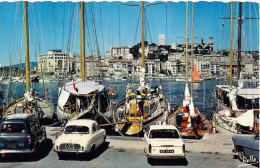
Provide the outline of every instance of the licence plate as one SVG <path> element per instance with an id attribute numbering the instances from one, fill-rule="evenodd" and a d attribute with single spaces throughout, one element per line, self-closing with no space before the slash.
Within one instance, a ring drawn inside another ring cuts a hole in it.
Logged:
<path id="1" fill-rule="evenodd" d="M 15 149 L 17 145 L 16 146 L 16 142 L 9 141 L 8 143 L 7 141 L 7 148 L 10 149 Z"/>
<path id="2" fill-rule="evenodd" d="M 68 151 L 69 150 L 73 150 L 73 144 L 72 143 L 68 143 L 67 146 Z"/>
<path id="3" fill-rule="evenodd" d="M 174 150 L 160 150 L 160 153 L 174 153 Z"/>

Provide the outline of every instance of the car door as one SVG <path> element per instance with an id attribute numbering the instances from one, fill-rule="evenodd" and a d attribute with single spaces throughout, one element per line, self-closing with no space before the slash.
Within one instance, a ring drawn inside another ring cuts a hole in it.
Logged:
<path id="1" fill-rule="evenodd" d="M 259 158 L 259 134 L 256 134 L 253 138 L 252 136 L 248 142 L 247 140 L 247 143 L 245 145 L 244 152 L 247 158 L 253 157 L 254 158 Z"/>
<path id="2" fill-rule="evenodd" d="M 45 137 L 43 136 L 45 136 L 42 128 L 38 119 L 36 119 L 34 120 L 37 134 L 37 140 L 38 142 L 42 142 L 43 141 Z"/>
<path id="3" fill-rule="evenodd" d="M 148 138 L 150 129 L 148 128 L 145 133 L 144 135 L 145 149 L 148 150 L 149 142 L 149 136 Z"/>
<path id="4" fill-rule="evenodd" d="M 98 140 L 97 136 L 95 123 L 93 123 L 92 126 L 92 139 L 91 137 L 92 141 L 92 144 L 93 142 L 96 146 L 97 148 L 98 144 L 97 140 Z"/>
<path id="5" fill-rule="evenodd" d="M 31 122 L 29 123 L 30 127 L 30 132 L 32 147 L 32 149 L 36 149 L 37 143 L 38 142 L 37 135 L 36 125 L 35 124 L 34 119 L 32 119 L 28 122 Z"/>
<path id="6" fill-rule="evenodd" d="M 102 130 L 100 129 L 98 123 L 95 123 L 96 131 L 97 139 L 98 143 L 98 147 L 99 146 L 103 143 L 104 137 Z"/>

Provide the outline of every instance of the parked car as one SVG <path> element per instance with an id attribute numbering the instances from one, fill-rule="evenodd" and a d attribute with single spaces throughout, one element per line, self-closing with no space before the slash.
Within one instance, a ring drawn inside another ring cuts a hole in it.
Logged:
<path id="1" fill-rule="evenodd" d="M 8 116 L 0 121 L 0 154 L 3 156 L 7 154 L 28 154 L 31 156 L 36 153 L 36 150 L 39 145 L 44 143 L 45 141 L 46 143 L 46 132 L 45 127 L 42 127 L 39 121 L 34 115 L 24 114 L 15 114 Z"/>
<path id="2" fill-rule="evenodd" d="M 64 154 L 69 153 L 74 153 L 78 154 L 83 153 L 81 154 L 87 153 L 91 155 L 93 155 L 94 154 L 96 149 L 104 143 L 106 138 L 106 133 L 105 129 L 101 129 L 100 130 L 99 125 L 96 121 L 85 119 L 78 119 L 80 120 L 76 120 L 68 122 L 61 136 L 59 136 L 55 142 L 54 148 L 55 147 L 54 151 L 57 152 L 59 158 L 62 159 L 64 158 Z"/>
<path id="3" fill-rule="evenodd" d="M 172 125 L 151 125 L 146 131 L 144 135 L 145 148 L 144 151 L 145 152 L 148 159 L 148 163 L 151 163 L 152 159 L 172 159 L 185 158 L 185 145 L 179 134 L 179 133 L 176 127 Z"/>
<path id="4" fill-rule="evenodd" d="M 259 131 L 256 135 L 252 136 L 246 136 L 236 135 L 232 137 L 233 142 L 234 146 L 234 149 L 232 150 L 234 153 L 238 153 L 238 159 L 243 162 L 248 163 L 255 163 L 253 162 L 259 163 Z"/>

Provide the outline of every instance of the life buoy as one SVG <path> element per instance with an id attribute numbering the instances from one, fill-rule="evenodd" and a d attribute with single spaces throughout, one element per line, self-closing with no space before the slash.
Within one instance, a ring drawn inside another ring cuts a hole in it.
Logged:
<path id="1" fill-rule="evenodd" d="M 116 94 L 116 92 L 112 90 L 110 90 L 108 94 L 110 96 L 115 96 Z"/>

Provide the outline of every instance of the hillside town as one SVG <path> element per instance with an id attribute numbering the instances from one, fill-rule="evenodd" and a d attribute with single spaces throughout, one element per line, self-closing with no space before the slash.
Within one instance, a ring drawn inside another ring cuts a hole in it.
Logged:
<path id="1" fill-rule="evenodd" d="M 117 79 L 135 77 L 139 76 L 141 69 L 141 49 L 140 42 L 134 46 L 111 46 L 106 53 L 106 56 L 102 56 L 94 55 L 86 56 L 85 65 L 86 77 L 100 77 L 113 78 Z M 152 78 L 169 76 L 169 77 L 185 76 L 185 43 L 181 43 L 165 44 L 164 35 L 159 35 L 159 44 L 157 45 L 153 43 L 149 44 L 145 41 L 145 54 L 146 74 Z M 230 59 L 228 50 L 219 50 L 217 51 L 213 50 L 213 38 L 209 36 L 208 43 L 204 42 L 201 38 L 201 43 L 193 43 L 194 63 L 196 66 L 200 75 L 205 78 L 210 78 L 214 76 L 228 76 Z M 41 65 L 44 73 L 48 75 L 53 75 L 62 76 L 67 73 L 74 74 L 80 74 L 80 54 L 74 53 L 70 53 L 57 49 L 48 50 L 48 53 L 42 54 L 38 56 L 38 65 L 36 68 L 40 72 Z M 259 51 L 241 51 L 241 73 L 251 78 L 258 78 L 259 70 L 259 65 L 257 60 L 259 60 Z M 233 50 L 233 75 L 237 75 L 237 68 L 238 64 L 237 57 L 237 50 Z M 188 48 L 189 56 L 191 53 L 191 43 L 189 43 L 189 50 Z"/>

